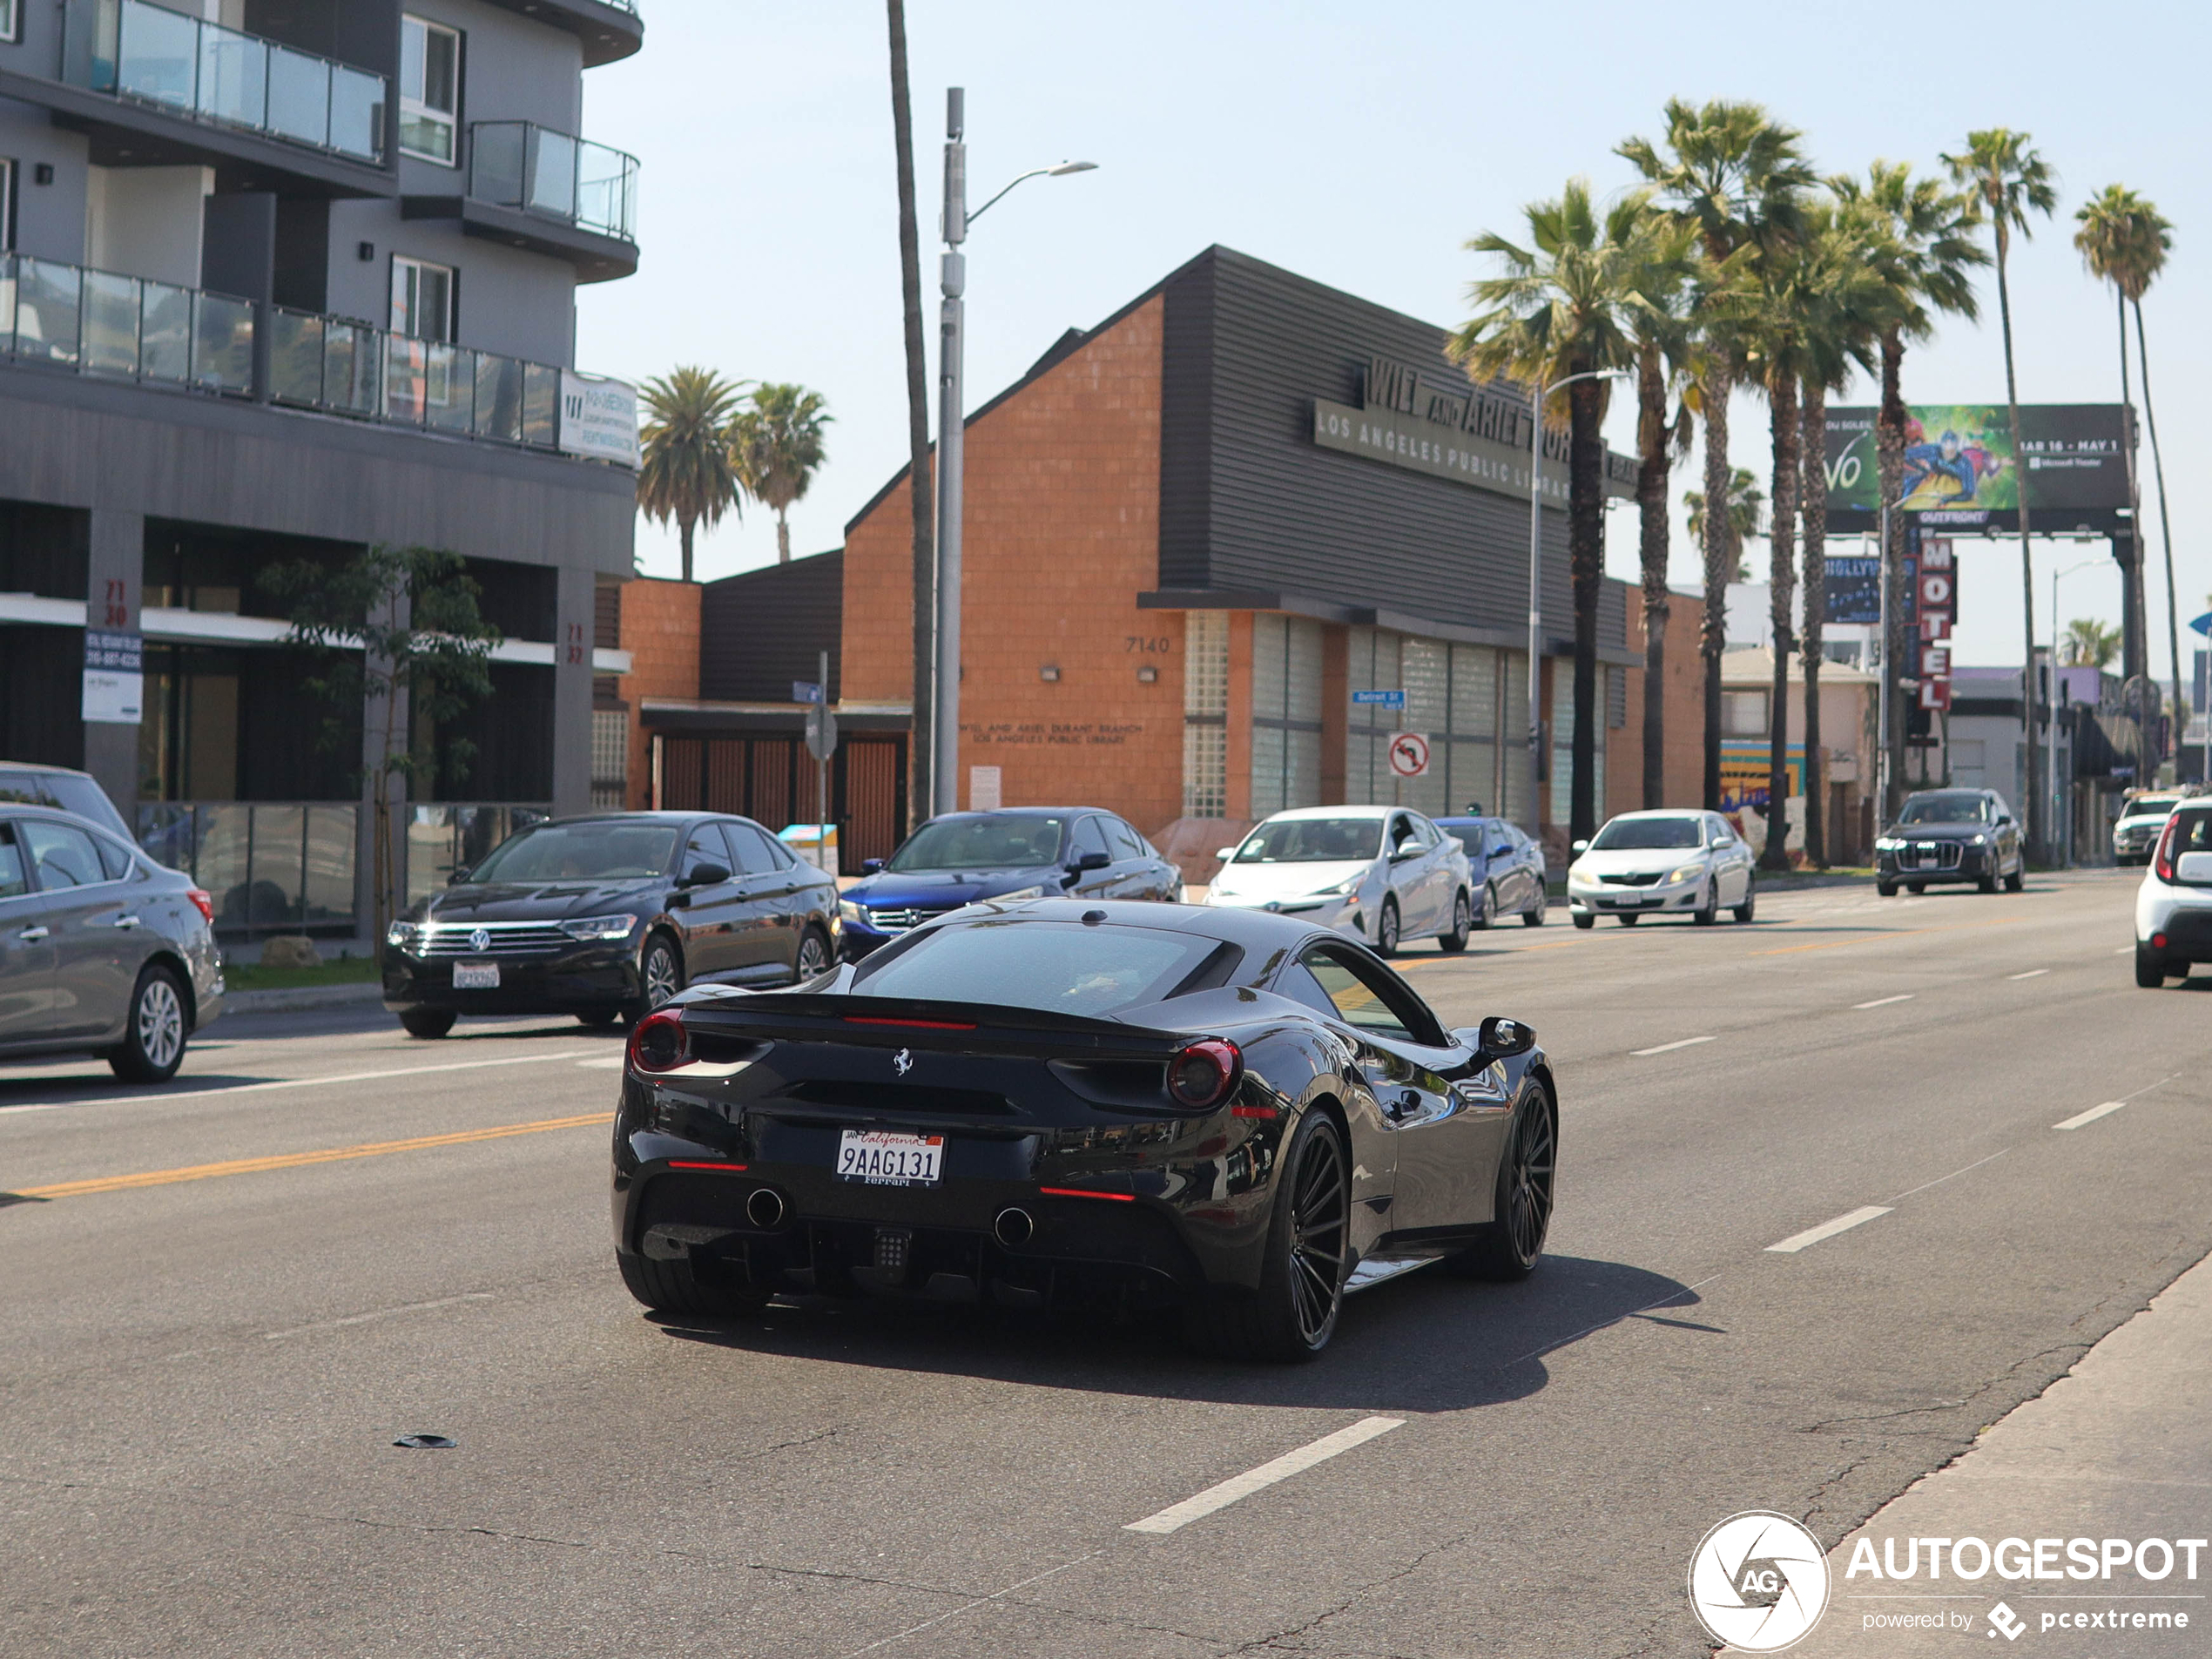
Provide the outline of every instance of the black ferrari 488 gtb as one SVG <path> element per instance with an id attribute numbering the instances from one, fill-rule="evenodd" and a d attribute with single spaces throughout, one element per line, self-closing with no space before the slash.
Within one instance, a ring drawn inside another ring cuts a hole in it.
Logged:
<path id="1" fill-rule="evenodd" d="M 613 1211 L 618 1265 L 644 1305 L 683 1316 L 741 1314 L 779 1292 L 875 1295 L 1007 1306 L 1178 1305 L 1198 1345 L 1230 1356 L 1298 1360 L 1329 1343 L 1345 1294 L 1433 1262 L 1474 1278 L 1519 1279 L 1538 1261 L 1552 1211 L 1558 1127 L 1551 1069 L 1527 1027 L 1503 1017 L 1448 1031 L 1403 979 L 1356 940 L 1264 911 L 1049 899 L 975 905 L 914 929 L 867 958 L 781 993 L 698 986 L 638 1022 L 631 1040 L 614 1142 Z"/>

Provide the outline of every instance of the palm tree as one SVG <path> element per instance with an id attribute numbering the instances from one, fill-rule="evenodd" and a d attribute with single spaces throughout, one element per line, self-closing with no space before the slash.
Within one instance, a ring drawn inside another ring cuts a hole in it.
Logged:
<path id="1" fill-rule="evenodd" d="M 1847 207 L 1865 209 L 1874 216 L 1882 232 L 1864 250 L 1869 267 L 1881 276 L 1888 290 L 1880 334 L 1880 393 L 1875 431 L 1879 501 L 1894 502 L 1902 493 L 1908 413 L 1901 393 L 1901 371 L 1906 343 L 1925 341 L 1933 332 L 1933 312 L 1959 315 L 1971 320 L 1979 315 L 1971 272 L 1991 257 L 1973 237 L 1974 210 L 1972 199 L 1932 178 L 1914 179 L 1909 165 L 1877 160 L 1863 183 L 1844 175 L 1830 179 L 1828 185 Z M 1890 543 L 1885 550 L 1892 583 L 1902 577 L 1905 523 L 1902 512 L 1892 514 Z M 1905 721 L 1894 720 L 1890 774 L 1893 786 L 1901 779 Z M 1883 662 L 1900 661 L 1899 639 L 1883 641 Z M 1898 695 L 1892 673 L 1879 692 L 1886 700 Z M 1904 614 L 1894 588 L 1889 597 L 1890 615 Z"/>
<path id="2" fill-rule="evenodd" d="M 2068 624 L 2060 644 L 2063 659 L 2071 665 L 2094 665 L 2101 669 L 2108 667 L 2121 648 L 2121 633 L 2117 628 L 2094 619 L 2078 618 Z"/>
<path id="3" fill-rule="evenodd" d="M 1453 335 L 1447 350 L 1478 381 L 1505 376 L 1527 383 L 1536 393 L 1557 381 L 1633 367 L 1637 347 L 1624 318 L 1652 261 L 1653 226 L 1638 204 L 1625 201 L 1602 217 L 1595 207 L 1587 179 L 1570 179 L 1560 199 L 1530 204 L 1525 210 L 1531 245 L 1526 249 L 1492 232 L 1468 241 L 1467 249 L 1498 260 L 1504 274 L 1469 284 L 1469 300 L 1487 308 Z M 1575 717 L 1570 835 L 1578 840 L 1595 833 L 1595 788 L 1596 634 L 1602 570 L 1603 451 L 1601 429 L 1608 388 L 1605 379 L 1581 378 L 1564 388 L 1568 421 L 1568 543 L 1575 618 Z"/>
<path id="4" fill-rule="evenodd" d="M 1992 225 L 2006 368 L 2011 438 L 2016 468 L 2023 458 L 2007 277 L 2011 236 L 2016 230 L 2024 239 L 2031 237 L 2030 213 L 2053 214 L 2057 200 L 2053 174 L 2025 134 L 2001 127 L 1969 132 L 1963 152 L 1941 156 L 1955 183 L 1965 188 L 1973 201 L 1977 223 L 1985 215 Z M 2037 730 L 2033 664 L 2035 659 L 2030 516 L 2025 474 L 2015 474 L 2023 585 L 2025 750 L 2026 778 L 2037 778 Z M 2040 851 L 2044 813 L 2040 788 L 2025 788 L 2027 843 Z"/>
<path id="5" fill-rule="evenodd" d="M 1735 573 L 1725 581 L 1749 582 L 1750 571 L 1742 554 L 1744 539 L 1764 534 L 1765 496 L 1758 486 L 1756 475 L 1748 469 L 1732 468 L 1729 474 L 1724 512 L 1718 522 L 1724 570 Z M 1707 516 L 1705 493 L 1686 489 L 1683 494 L 1689 536 L 1702 546 L 1706 544 L 1709 525 L 1715 522 Z"/>
<path id="6" fill-rule="evenodd" d="M 1799 132 L 1773 121 L 1757 104 L 1721 100 L 1698 106 L 1677 98 L 1666 105 L 1663 147 L 1640 138 L 1627 139 L 1615 151 L 1638 168 L 1681 219 L 1697 233 L 1716 283 L 1725 280 L 1720 270 L 1742 250 L 1793 230 L 1804 192 L 1814 182 L 1814 172 L 1802 154 Z M 1705 525 L 1705 605 L 1700 650 L 1706 665 L 1703 802 L 1710 810 L 1720 805 L 1721 655 L 1725 648 L 1727 563 L 1723 520 L 1716 516 Z M 1729 491 L 1728 401 L 1738 368 L 1735 352 L 1723 339 L 1709 338 L 1698 395 L 1705 423 L 1704 494 L 1718 501 Z"/>
<path id="7" fill-rule="evenodd" d="M 2171 225 L 2139 193 L 2114 184 L 2078 211 L 2075 244 L 2093 273 L 2114 284 L 2120 308 L 2122 403 L 2129 402 L 2126 342 L 2128 309 L 2134 309 L 2158 487 L 2168 600 L 2168 624 L 2172 699 L 2177 711 L 2182 705 L 2178 645 L 2178 612 L 2168 516 L 2154 415 L 2151 410 L 2147 347 L 2142 333 L 2141 296 L 2162 268 L 2172 243 Z M 2129 489 L 2134 523 L 2140 527 L 2141 513 L 2132 441 L 2128 448 Z M 2139 555 L 2135 569 L 2137 615 L 2148 619 L 2141 584 L 2142 563 Z"/>
<path id="8" fill-rule="evenodd" d="M 741 489 L 776 512 L 779 563 L 791 562 L 787 507 L 803 497 L 824 457 L 823 427 L 834 419 L 825 413 L 824 395 L 797 384 L 762 382 L 729 423 L 726 435 L 732 471 Z"/>
<path id="9" fill-rule="evenodd" d="M 682 580 L 694 579 L 694 527 L 702 523 L 712 529 L 727 511 L 739 511 L 735 482 L 723 435 L 741 388 L 698 367 L 678 367 L 665 379 L 647 380 L 640 392 L 649 418 L 641 429 L 642 456 L 637 490 L 639 506 L 648 517 L 664 524 L 674 519 L 680 532 Z"/>

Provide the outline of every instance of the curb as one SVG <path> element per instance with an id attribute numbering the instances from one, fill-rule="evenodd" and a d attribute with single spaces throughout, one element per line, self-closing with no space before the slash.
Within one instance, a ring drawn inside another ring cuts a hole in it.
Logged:
<path id="1" fill-rule="evenodd" d="M 381 997 L 381 982 L 361 982 L 226 993 L 223 1011 L 226 1015 L 320 1009 L 380 1003 Z"/>

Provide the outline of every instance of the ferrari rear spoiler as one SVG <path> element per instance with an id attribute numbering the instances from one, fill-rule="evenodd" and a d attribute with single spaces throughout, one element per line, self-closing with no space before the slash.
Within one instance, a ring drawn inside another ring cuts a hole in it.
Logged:
<path id="1" fill-rule="evenodd" d="M 679 1008 L 687 1027 L 719 1036 L 900 1049 L 1058 1057 L 1163 1061 L 1192 1039 L 1190 1034 L 1130 1026 L 1118 1022 L 1015 1007 L 926 1000 L 768 993 L 685 1004 Z"/>

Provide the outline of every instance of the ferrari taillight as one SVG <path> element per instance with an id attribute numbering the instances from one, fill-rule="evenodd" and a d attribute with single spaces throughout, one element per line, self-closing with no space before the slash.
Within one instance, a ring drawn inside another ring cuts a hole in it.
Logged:
<path id="1" fill-rule="evenodd" d="M 689 1057 L 687 1035 L 679 1010 L 664 1009 L 649 1015 L 636 1022 L 628 1044 L 628 1061 L 634 1069 L 649 1073 L 661 1073 L 672 1070 L 684 1064 Z"/>
<path id="2" fill-rule="evenodd" d="M 2154 860 L 2155 872 L 2160 880 L 2170 882 L 2175 879 L 2174 851 L 2181 815 L 2175 814 L 2168 817 L 2161 833 Z"/>
<path id="3" fill-rule="evenodd" d="M 1181 1107 L 1202 1110 L 1219 1104 L 1233 1092 L 1242 1070 L 1242 1055 L 1236 1044 L 1222 1039 L 1204 1039 L 1187 1044 L 1169 1059 L 1166 1074 L 1169 1093 Z"/>
<path id="4" fill-rule="evenodd" d="M 212 896 L 207 891 L 194 887 L 188 889 L 186 896 L 190 901 L 212 925 L 213 919 Z"/>

